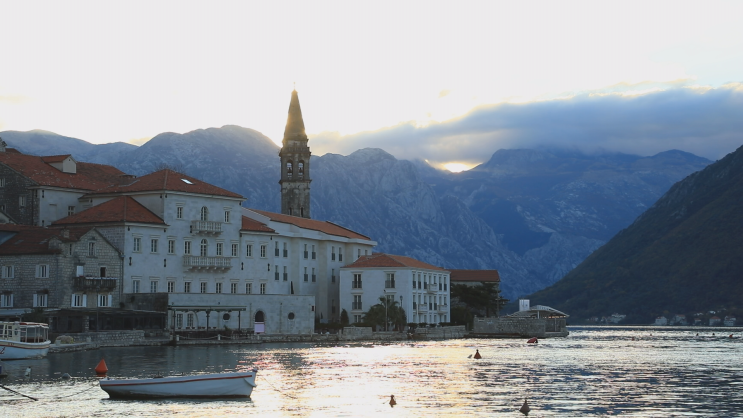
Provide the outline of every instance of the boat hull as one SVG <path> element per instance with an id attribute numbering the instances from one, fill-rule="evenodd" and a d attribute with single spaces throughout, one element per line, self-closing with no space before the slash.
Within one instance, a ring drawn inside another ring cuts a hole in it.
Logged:
<path id="1" fill-rule="evenodd" d="M 158 398 L 249 398 L 255 385 L 256 369 L 246 372 L 226 373 L 144 379 L 104 379 L 100 381 L 101 388 L 108 393 L 111 398 L 137 399 Z"/>
<path id="2" fill-rule="evenodd" d="M 0 360 L 5 360 L 28 359 L 45 357 L 48 353 L 51 343 L 50 341 L 47 341 L 39 343 L 29 343 L 13 341 L 0 340 Z"/>

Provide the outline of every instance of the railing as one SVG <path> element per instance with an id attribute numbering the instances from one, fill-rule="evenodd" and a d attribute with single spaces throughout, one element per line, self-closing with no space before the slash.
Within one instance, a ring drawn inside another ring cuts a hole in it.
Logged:
<path id="1" fill-rule="evenodd" d="M 183 266 L 191 270 L 201 270 L 216 269 L 226 270 L 231 268 L 231 258 L 225 257 L 190 256 L 183 256 Z"/>
<path id="2" fill-rule="evenodd" d="M 362 287 L 362 281 L 360 280 L 358 281 L 353 281 L 352 284 L 352 289 L 361 289 Z"/>
<path id="3" fill-rule="evenodd" d="M 104 277 L 74 277 L 73 282 L 73 286 L 75 290 L 83 290 L 81 291 L 90 290 L 115 290 L 117 283 L 118 278 Z"/>
<path id="4" fill-rule="evenodd" d="M 434 294 L 438 292 L 438 290 L 436 286 L 432 284 L 431 284 L 427 286 L 427 293 Z"/>
<path id="5" fill-rule="evenodd" d="M 352 310 L 362 310 L 362 302 L 352 302 Z"/>
<path id="6" fill-rule="evenodd" d="M 447 313 L 448 307 L 448 305 L 440 305 L 439 304 L 437 313 Z"/>
<path id="7" fill-rule="evenodd" d="M 417 310 L 420 312 L 426 312 L 428 311 L 428 307 L 427 304 L 419 303 L 418 306 Z"/>
<path id="8" fill-rule="evenodd" d="M 223 230 L 222 227 L 222 222 L 212 221 L 206 221 L 196 220 L 191 222 L 191 228 L 193 233 L 221 234 Z"/>

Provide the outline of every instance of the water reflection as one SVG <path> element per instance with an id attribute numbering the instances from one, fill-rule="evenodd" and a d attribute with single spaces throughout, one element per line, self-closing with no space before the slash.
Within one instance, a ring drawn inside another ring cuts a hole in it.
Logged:
<path id="1" fill-rule="evenodd" d="M 622 415 L 643 417 L 684 416 L 734 416 L 743 409 L 743 371 L 741 330 L 699 329 L 660 330 L 656 328 L 573 328 L 567 339 L 540 340 L 538 345 L 528 345 L 522 340 L 457 340 L 421 343 L 317 345 L 301 344 L 186 347 L 146 347 L 110 348 L 85 352 L 55 354 L 40 360 L 4 362 L 11 376 L 3 384 L 41 400 L 34 402 L 0 392 L 1 416 L 164 416 L 174 414 L 209 417 L 254 413 L 266 416 L 378 416 L 385 413 L 400 416 L 493 416 L 521 416 L 517 411 L 527 397 L 534 416 L 545 417 Z M 256 366 L 260 369 L 252 401 L 111 401 L 96 385 L 93 368 L 104 357 L 112 377 L 146 377 L 158 374 L 183 374 L 243 370 Z M 33 371 L 29 381 L 21 376 L 28 365 Z M 470 358 L 478 348 L 483 357 L 480 361 Z M 74 379 L 61 381 L 61 373 L 69 373 Z M 394 394 L 397 404 L 390 409 L 389 397 Z M 737 338 L 727 338 L 732 331 Z"/>

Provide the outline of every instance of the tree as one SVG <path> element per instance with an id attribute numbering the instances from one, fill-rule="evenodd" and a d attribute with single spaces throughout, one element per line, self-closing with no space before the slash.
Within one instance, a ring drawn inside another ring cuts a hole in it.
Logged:
<path id="1" fill-rule="evenodd" d="M 470 286 L 462 284 L 455 284 L 451 286 L 451 297 L 456 298 L 462 303 L 472 310 L 482 313 L 484 310 L 485 316 L 489 317 L 492 311 L 498 317 L 499 312 L 508 301 L 500 296 L 500 289 L 496 283 L 481 282 L 481 286 Z"/>
<path id="2" fill-rule="evenodd" d="M 388 329 L 390 325 L 397 326 L 398 330 L 402 330 L 407 322 L 405 310 L 400 306 L 398 302 L 392 299 L 381 295 L 379 298 L 380 303 L 374 305 L 364 314 L 363 321 L 368 324 L 382 327 Z M 386 321 L 387 326 L 384 325 Z"/>
<path id="3" fill-rule="evenodd" d="M 346 325 L 348 325 L 350 322 L 348 314 L 346 310 L 344 309 L 343 309 L 340 315 L 340 320 L 341 324 Z"/>

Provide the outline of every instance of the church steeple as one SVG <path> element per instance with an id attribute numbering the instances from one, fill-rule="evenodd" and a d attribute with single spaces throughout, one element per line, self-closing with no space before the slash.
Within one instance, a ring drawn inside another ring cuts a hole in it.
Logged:
<path id="1" fill-rule="evenodd" d="M 311 153 L 309 148 L 297 92 L 293 90 L 292 94 L 284 136 L 279 154 L 281 162 L 281 179 L 279 183 L 281 187 L 281 213 L 310 219 L 310 161 Z"/>

